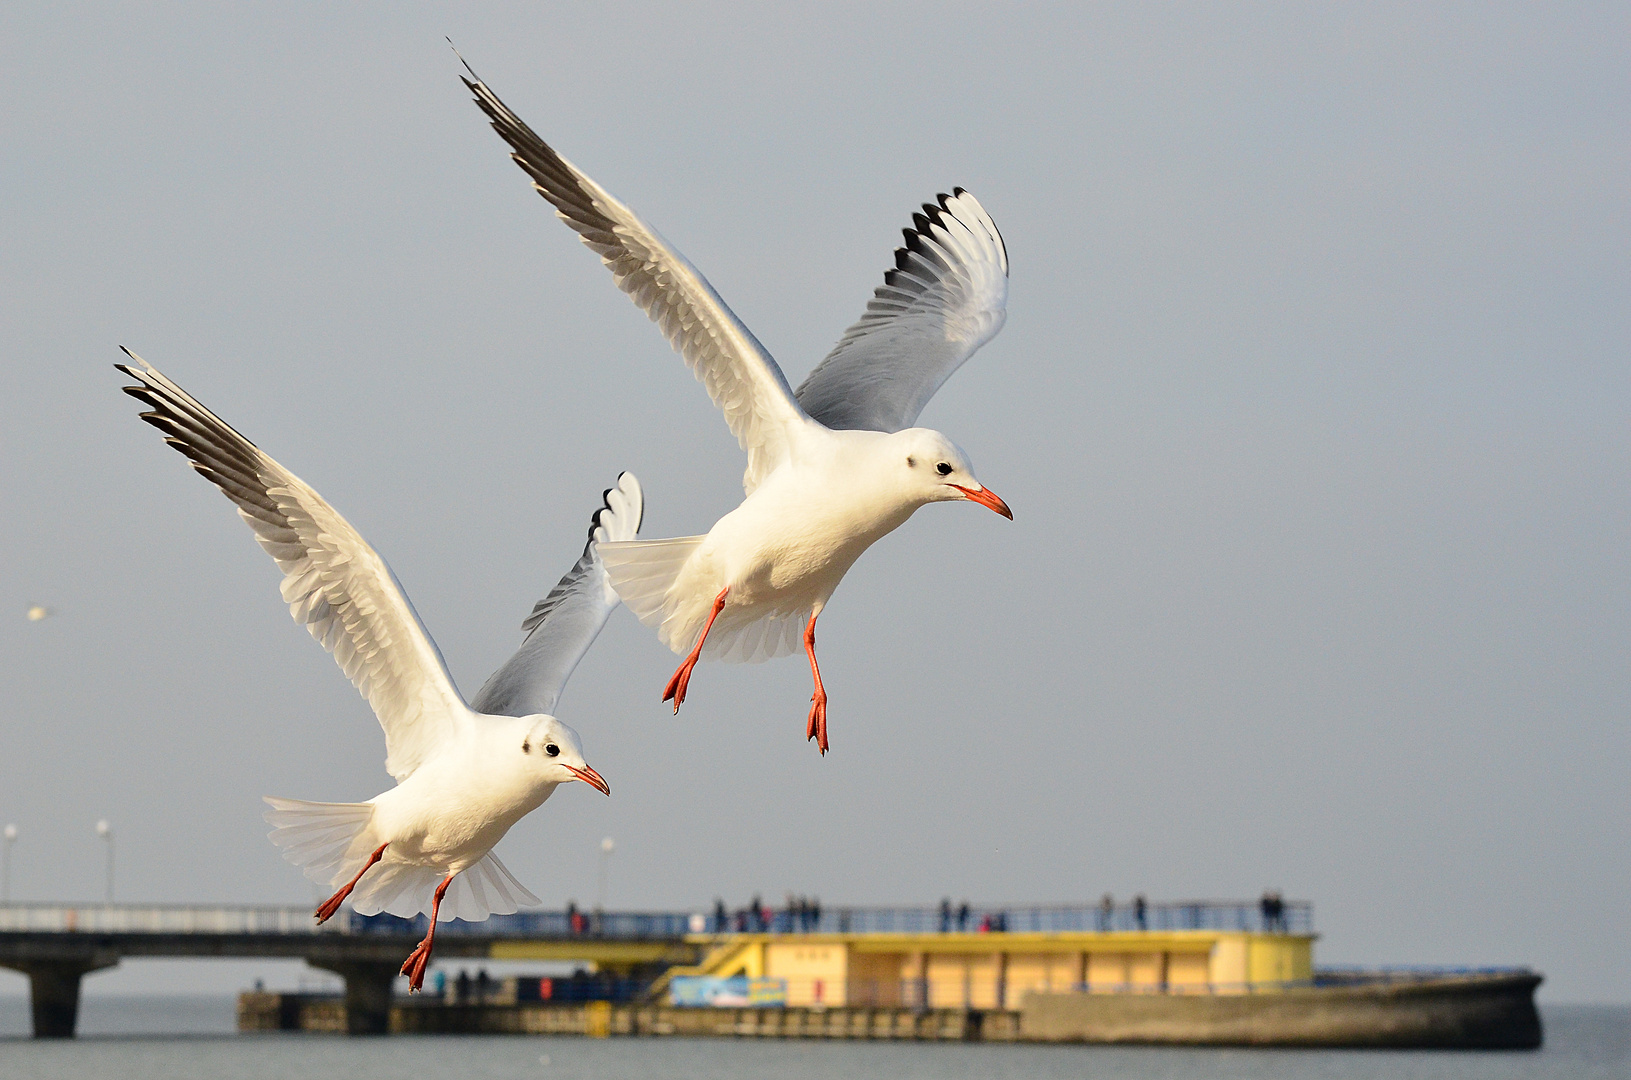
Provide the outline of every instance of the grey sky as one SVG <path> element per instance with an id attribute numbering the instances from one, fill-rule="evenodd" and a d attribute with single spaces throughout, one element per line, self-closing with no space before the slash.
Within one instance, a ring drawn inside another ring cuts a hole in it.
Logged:
<path id="1" fill-rule="evenodd" d="M 574 560 L 599 491 L 631 467 L 648 490 L 647 536 L 699 533 L 740 498 L 741 456 L 699 384 L 523 179 L 460 85 L 445 33 L 520 116 L 659 228 L 706 273 L 797 383 L 860 311 L 917 204 L 956 184 L 974 191 L 1004 231 L 1013 266 L 1008 327 L 941 391 L 922 419 L 956 439 L 1017 521 L 964 505 L 929 507 L 858 562 L 821 621 L 834 753 L 821 761 L 802 736 L 809 685 L 803 661 L 701 666 L 678 720 L 657 700 L 676 659 L 620 611 L 569 687 L 561 710 L 616 795 L 565 789 L 499 847 L 509 866 L 549 904 L 593 899 L 598 840 L 614 835 L 613 905 L 686 908 L 800 890 L 834 903 L 1244 896 L 1272 886 L 1315 901 L 1321 962 L 1528 963 L 1547 971 L 1549 1000 L 1631 1000 L 1623 925 L 1631 919 L 1628 538 L 1630 84 L 1624 5 L 1025 7 L 862 5 L 354 5 L 11 6 L 0 18 L 0 358 L 10 403 L 0 431 L 0 489 L 11 523 L 0 546 L 0 821 L 16 821 L 15 896 L 92 900 L 101 890 L 96 818 L 115 823 L 123 899 L 305 902 L 312 890 L 265 839 L 259 795 L 364 799 L 387 785 L 380 733 L 366 706 L 277 601 L 275 570 L 226 502 L 141 424 L 111 365 L 128 343 L 319 490 L 390 560 L 468 693 L 510 652 L 529 606 Z"/>

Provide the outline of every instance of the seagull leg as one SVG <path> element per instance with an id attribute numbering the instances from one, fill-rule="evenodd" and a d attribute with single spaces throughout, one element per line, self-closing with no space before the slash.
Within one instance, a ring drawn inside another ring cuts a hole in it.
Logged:
<path id="1" fill-rule="evenodd" d="M 389 844 L 383 844 L 374 851 L 362 869 L 343 887 L 320 906 L 313 915 L 319 924 L 325 922 L 337 912 L 345 899 L 349 896 L 364 874 L 381 859 Z"/>
<path id="2" fill-rule="evenodd" d="M 438 921 L 439 905 L 455 874 L 449 874 L 441 883 L 435 891 L 428 933 L 403 964 L 400 974 L 410 978 L 410 993 L 417 992 L 422 988 L 425 971 L 432 952 L 435 933 Z"/>
<path id="3" fill-rule="evenodd" d="M 814 683 L 811 708 L 807 723 L 807 741 L 814 738 L 823 757 L 828 750 L 827 727 L 827 698 L 815 653 L 815 626 L 819 613 L 819 609 L 812 613 L 804 635 L 804 643 L 810 662 Z"/>
<path id="4" fill-rule="evenodd" d="M 674 700 L 674 713 L 678 714 L 681 704 L 685 701 L 690 676 L 699 659 L 704 644 L 715 620 L 725 605 L 729 587 L 727 586 L 716 597 L 707 621 L 693 649 L 668 682 L 663 695 L 662 701 Z"/>

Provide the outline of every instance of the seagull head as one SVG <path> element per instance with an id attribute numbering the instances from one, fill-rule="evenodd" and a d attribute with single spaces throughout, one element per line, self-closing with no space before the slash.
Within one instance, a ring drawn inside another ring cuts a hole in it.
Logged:
<path id="1" fill-rule="evenodd" d="M 905 429 L 889 436 L 886 444 L 895 461 L 893 468 L 904 484 L 922 503 L 963 500 L 976 502 L 1011 520 L 1013 515 L 1005 502 L 978 481 L 964 452 L 940 432 L 923 428 Z"/>
<path id="2" fill-rule="evenodd" d="M 521 745 L 522 753 L 528 756 L 545 775 L 545 779 L 558 784 L 580 779 L 605 794 L 610 795 L 609 785 L 583 758 L 579 737 L 573 729 L 552 716 L 542 714 L 527 731 Z"/>

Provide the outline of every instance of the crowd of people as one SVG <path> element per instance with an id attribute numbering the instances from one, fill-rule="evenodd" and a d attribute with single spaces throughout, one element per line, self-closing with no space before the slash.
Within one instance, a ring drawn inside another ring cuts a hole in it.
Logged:
<path id="1" fill-rule="evenodd" d="M 784 908 L 779 911 L 764 903 L 760 895 L 755 894 L 747 905 L 730 911 L 722 898 L 716 898 L 710 928 L 712 932 L 810 932 L 819 929 L 822 911 L 820 899 L 787 893 Z"/>
<path id="2" fill-rule="evenodd" d="M 782 909 L 770 907 L 757 893 L 743 906 L 731 910 L 722 898 L 716 898 L 711 915 L 706 920 L 709 933 L 807 933 L 822 930 L 822 907 L 819 898 L 787 893 Z M 976 913 L 965 899 L 955 906 L 948 896 L 939 904 L 938 923 L 939 932 L 1006 932 L 1009 928 L 1009 914 L 1001 909 Z M 1130 903 L 1118 906 L 1112 894 L 1105 892 L 1093 916 L 1095 930 L 1149 930 L 1149 904 L 1144 894 L 1136 894 Z M 1265 890 L 1258 904 L 1264 933 L 1285 933 L 1288 929 L 1286 902 L 1278 890 Z M 574 901 L 565 908 L 569 930 L 574 936 L 598 931 L 598 911 L 593 916 L 580 911 Z M 833 925 L 824 929 L 849 933 L 854 912 L 841 909 Z"/>

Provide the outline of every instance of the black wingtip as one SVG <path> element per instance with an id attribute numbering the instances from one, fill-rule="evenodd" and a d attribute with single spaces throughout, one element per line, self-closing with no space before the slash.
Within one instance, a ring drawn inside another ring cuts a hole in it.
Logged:
<path id="1" fill-rule="evenodd" d="M 623 479 L 632 475 L 629 470 L 620 471 L 617 484 L 604 490 L 602 496 L 603 506 L 596 511 L 592 517 L 588 533 L 589 541 L 593 541 L 595 531 L 601 527 L 602 515 L 612 511 L 609 502 L 609 495 L 614 490 L 620 490 Z M 634 531 L 637 535 L 643 522 L 644 504 L 642 491 L 640 513 L 634 523 Z"/>
<path id="2" fill-rule="evenodd" d="M 449 36 L 444 35 L 444 41 L 445 39 L 459 61 L 470 75 L 473 78 L 479 83 L 481 78 L 474 70 L 469 63 L 462 55 L 454 44 Z M 469 85 L 468 81 L 463 79 L 461 75 L 461 81 L 466 81 L 466 85 Z"/>

